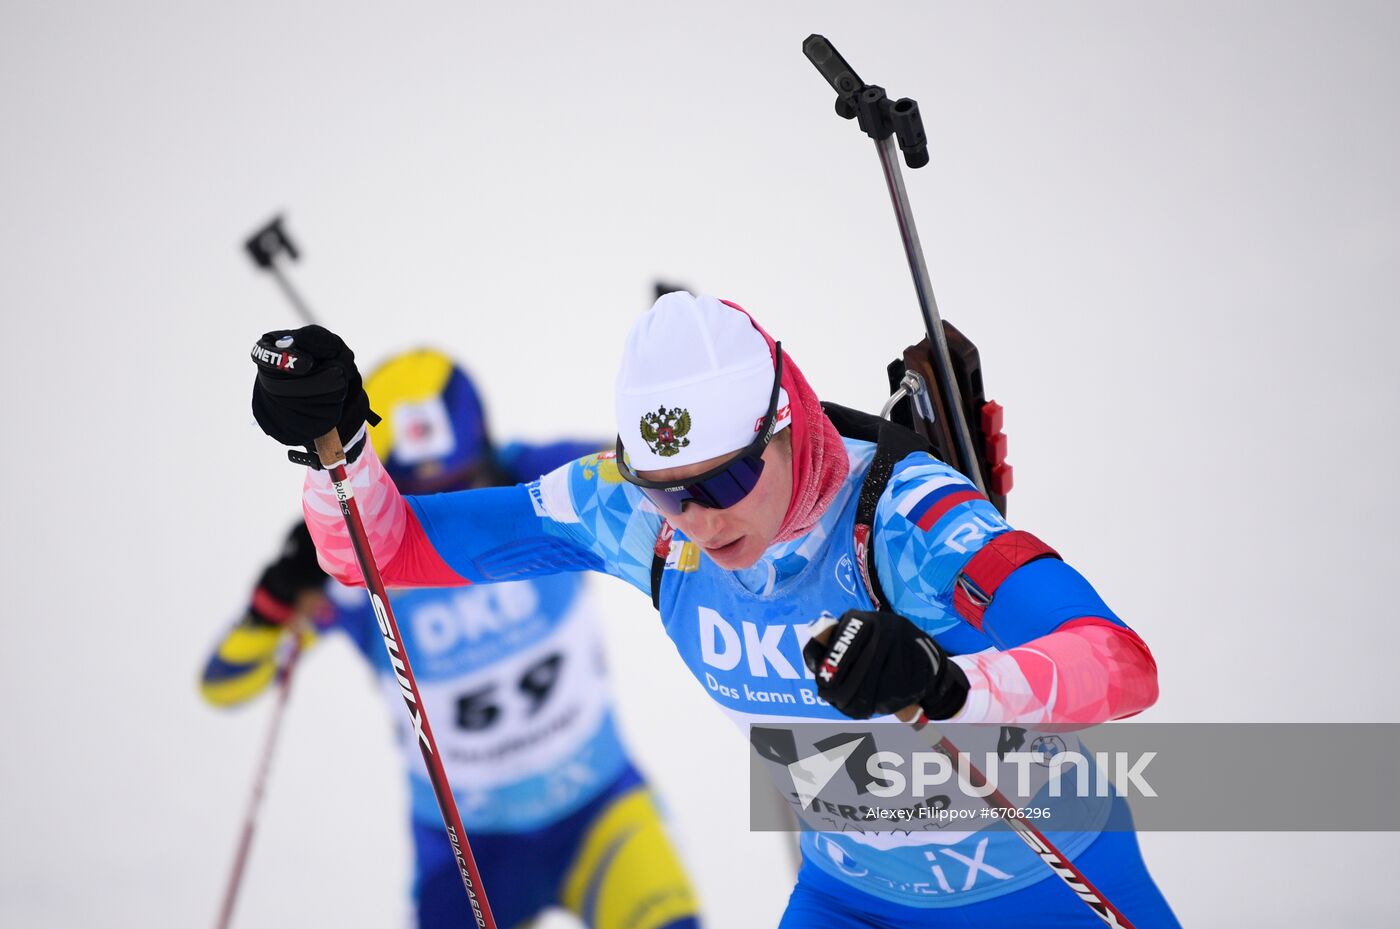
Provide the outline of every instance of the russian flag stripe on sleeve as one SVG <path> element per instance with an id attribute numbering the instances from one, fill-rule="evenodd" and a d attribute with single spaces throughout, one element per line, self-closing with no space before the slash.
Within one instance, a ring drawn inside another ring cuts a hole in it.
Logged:
<path id="1" fill-rule="evenodd" d="M 951 486 L 966 486 L 965 481 L 958 475 L 943 475 L 922 482 L 908 493 L 898 504 L 895 512 L 915 522 L 916 518 L 911 515 L 912 511 L 923 503 L 927 497 L 936 491 Z"/>
<path id="2" fill-rule="evenodd" d="M 982 495 L 959 480 L 926 495 L 908 514 L 908 519 L 924 531 L 929 531 L 947 513 L 958 505 L 975 500 L 984 499 Z"/>

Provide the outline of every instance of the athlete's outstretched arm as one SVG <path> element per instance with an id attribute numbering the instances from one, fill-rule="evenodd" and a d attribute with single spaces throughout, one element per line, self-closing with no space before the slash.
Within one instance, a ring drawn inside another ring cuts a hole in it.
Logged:
<path id="1" fill-rule="evenodd" d="M 387 474 L 361 426 L 360 433 L 347 443 L 347 447 L 361 442 L 365 445 L 357 460 L 347 466 L 347 473 L 379 570 L 387 586 L 460 586 L 471 581 L 449 568 L 426 535 L 414 511 Z M 338 581 L 351 586 L 365 585 L 328 473 L 314 469 L 308 472 L 303 486 L 303 511 L 322 568 Z"/>
<path id="2" fill-rule="evenodd" d="M 876 566 L 897 611 L 919 623 L 944 644 L 978 641 L 953 658 L 966 674 L 970 685 L 967 703 L 953 719 L 966 722 L 1094 724 L 1135 714 L 1154 703 L 1158 694 L 1156 664 L 1146 645 L 1104 602 L 1086 579 L 1031 535 L 1013 530 L 967 480 L 940 462 L 910 459 L 898 466 L 877 512 Z M 950 628 L 932 625 L 952 610 L 962 621 Z"/>
<path id="3" fill-rule="evenodd" d="M 612 488 L 595 479 L 599 469 L 597 455 L 566 464 L 533 484 L 462 491 L 418 497 L 401 495 L 370 446 L 348 468 L 352 487 L 386 585 L 393 587 L 440 587 L 495 582 L 582 570 L 603 571 L 637 584 L 626 553 L 631 537 L 644 538 L 644 527 L 626 537 L 624 533 L 607 533 L 601 538 L 578 513 L 599 505 L 596 501 Z M 325 472 L 311 471 L 304 484 L 303 509 L 323 567 L 336 579 L 351 586 L 363 584 L 333 489 Z"/>

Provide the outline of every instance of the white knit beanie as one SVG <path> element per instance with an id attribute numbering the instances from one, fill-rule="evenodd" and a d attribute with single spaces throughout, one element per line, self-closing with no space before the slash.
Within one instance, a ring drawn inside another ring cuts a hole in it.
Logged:
<path id="1" fill-rule="evenodd" d="M 767 411 L 774 377 L 773 357 L 764 336 L 756 330 L 747 315 L 711 297 L 675 292 L 661 296 L 633 325 L 627 338 L 615 389 L 615 406 L 619 431 L 632 470 L 654 470 L 684 466 L 739 450 L 751 444 Z M 775 432 L 792 422 L 786 390 L 780 390 Z"/>

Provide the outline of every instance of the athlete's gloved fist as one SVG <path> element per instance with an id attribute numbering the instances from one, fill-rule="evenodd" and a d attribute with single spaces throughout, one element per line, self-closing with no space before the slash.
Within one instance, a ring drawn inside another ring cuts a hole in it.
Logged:
<path id="1" fill-rule="evenodd" d="M 305 524 L 299 522 L 289 535 L 280 556 L 263 571 L 244 616 L 230 628 L 207 661 L 200 680 L 201 693 L 208 702 L 217 706 L 234 706 L 253 698 L 271 686 L 294 636 L 300 636 L 303 648 L 309 647 L 316 637 L 316 630 L 325 628 L 333 617 L 324 593 L 327 577 L 317 564 L 315 548 Z"/>
<path id="2" fill-rule="evenodd" d="M 336 427 L 342 441 L 348 443 L 365 421 L 373 416 L 353 354 L 340 337 L 317 324 L 294 330 L 279 330 L 265 333 L 250 352 L 258 370 L 253 390 L 252 407 L 255 418 L 264 432 L 285 445 L 313 446 L 314 440 Z"/>
<path id="3" fill-rule="evenodd" d="M 917 704 L 930 719 L 948 719 L 964 705 L 969 687 L 966 675 L 928 635 L 906 618 L 892 612 L 848 610 L 837 620 L 826 613 L 813 624 L 813 636 L 804 648 L 804 661 L 815 676 L 819 695 L 845 715 L 859 719 L 892 713 Z"/>
<path id="4" fill-rule="evenodd" d="M 269 624 L 286 625 L 302 613 L 304 607 L 312 597 L 323 599 L 328 576 L 319 565 L 313 540 L 305 523 L 299 520 L 289 533 L 279 557 L 265 568 L 254 591 L 249 611 L 256 619 Z M 307 618 L 315 622 L 320 618 L 314 614 Z"/>

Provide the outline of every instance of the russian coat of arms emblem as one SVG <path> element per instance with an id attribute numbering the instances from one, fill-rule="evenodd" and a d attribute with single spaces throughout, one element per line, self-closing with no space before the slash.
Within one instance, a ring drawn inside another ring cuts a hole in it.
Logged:
<path id="1" fill-rule="evenodd" d="M 669 457 L 678 454 L 680 450 L 690 444 L 687 435 L 691 427 L 691 418 L 688 410 L 677 408 L 668 409 L 662 405 L 656 412 L 643 415 L 640 421 L 640 429 L 642 437 L 654 454 L 663 457 Z"/>

